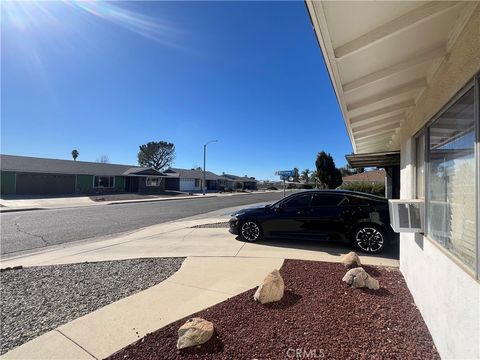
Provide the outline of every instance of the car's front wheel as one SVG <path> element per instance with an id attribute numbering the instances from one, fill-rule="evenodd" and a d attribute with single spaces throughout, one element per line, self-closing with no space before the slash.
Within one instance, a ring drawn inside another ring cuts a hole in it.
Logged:
<path id="1" fill-rule="evenodd" d="M 258 223 L 252 220 L 247 220 L 242 223 L 240 227 L 240 236 L 246 241 L 250 242 L 254 242 L 260 240 L 263 236 L 261 227 Z"/>
<path id="2" fill-rule="evenodd" d="M 382 252 L 386 244 L 386 240 L 384 231 L 378 226 L 369 224 L 364 225 L 360 226 L 355 230 L 352 241 L 354 246 L 359 250 L 368 253 L 373 254 Z"/>

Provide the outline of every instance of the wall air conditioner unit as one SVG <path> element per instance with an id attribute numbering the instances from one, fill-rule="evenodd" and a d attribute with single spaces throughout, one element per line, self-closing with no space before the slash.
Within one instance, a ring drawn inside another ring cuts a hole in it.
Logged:
<path id="1" fill-rule="evenodd" d="M 424 200 L 389 200 L 389 207 L 391 226 L 395 232 L 399 233 L 404 232 L 411 233 L 420 232 L 424 232 Z"/>

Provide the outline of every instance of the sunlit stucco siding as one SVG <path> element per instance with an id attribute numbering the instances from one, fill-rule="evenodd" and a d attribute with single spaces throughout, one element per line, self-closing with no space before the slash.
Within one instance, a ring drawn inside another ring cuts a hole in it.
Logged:
<path id="1" fill-rule="evenodd" d="M 401 233 L 400 238 L 400 268 L 418 307 L 431 333 L 437 348 L 442 358 L 480 358 L 480 345 L 478 341 L 480 337 L 480 294 L 478 281 L 470 274 L 433 240 L 418 234 Z M 477 7 L 452 49 L 449 56 L 440 67 L 429 86 L 407 118 L 400 131 L 401 155 L 401 199 L 414 199 L 414 175 L 415 171 L 414 136 L 455 94 L 477 74 L 480 69 L 480 7 Z"/>

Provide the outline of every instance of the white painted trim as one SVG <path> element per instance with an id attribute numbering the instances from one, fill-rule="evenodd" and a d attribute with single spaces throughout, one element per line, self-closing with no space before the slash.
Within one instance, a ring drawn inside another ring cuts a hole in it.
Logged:
<path id="1" fill-rule="evenodd" d="M 380 26 L 375 29 L 368 32 L 345 44 L 335 48 L 334 53 L 336 58 L 339 59 L 362 49 L 380 40 L 391 36 L 427 19 L 442 13 L 450 8 L 459 4 L 459 2 L 453 1 L 431 1 L 424 5 L 414 9 L 407 13 Z"/>
<path id="2" fill-rule="evenodd" d="M 415 55 L 403 61 L 382 69 L 359 78 L 343 85 L 343 90 L 346 94 L 361 87 L 396 74 L 422 64 L 442 57 L 446 55 L 445 46 L 442 45 L 432 50 Z"/>
<path id="3" fill-rule="evenodd" d="M 380 122 L 369 128 L 365 128 L 362 130 L 355 131 L 355 136 L 359 135 L 361 136 L 364 134 L 370 134 L 376 131 L 390 130 L 394 130 L 400 127 L 400 121 L 394 121 L 392 122 Z"/>
<path id="4" fill-rule="evenodd" d="M 372 123 L 378 119 L 372 119 L 375 117 L 388 114 L 400 110 L 405 110 L 411 107 L 416 106 L 414 100 L 410 99 L 405 101 L 384 107 L 370 112 L 355 116 L 350 119 L 351 123 L 360 124 L 358 123 L 365 124 Z"/>
<path id="5" fill-rule="evenodd" d="M 339 80 L 340 78 L 338 67 L 335 58 L 334 51 L 329 33 L 325 16 L 321 1 L 305 0 L 306 5 L 309 12 L 312 23 L 321 49 L 322 55 L 324 58 L 337 99 L 339 103 L 346 128 L 354 153 L 357 151 L 346 106 L 346 103 L 343 92 L 338 89 L 342 89 L 342 85 Z"/>
<path id="6" fill-rule="evenodd" d="M 355 102 L 347 105 L 347 110 L 350 111 L 370 105 L 392 97 L 406 93 L 410 91 L 427 87 L 427 82 L 425 78 L 421 78 L 399 86 L 389 89 Z"/>
<path id="7" fill-rule="evenodd" d="M 386 136 L 389 135 L 393 135 L 395 132 L 395 128 L 393 129 L 387 129 L 379 131 L 372 131 L 369 133 L 365 135 L 360 135 L 355 137 L 357 141 L 371 138 L 375 138 L 382 135 Z"/>

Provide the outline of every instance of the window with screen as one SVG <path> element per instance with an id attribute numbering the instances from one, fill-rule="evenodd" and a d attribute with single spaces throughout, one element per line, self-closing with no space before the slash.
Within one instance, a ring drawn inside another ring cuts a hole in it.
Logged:
<path id="1" fill-rule="evenodd" d="M 429 127 L 428 169 L 427 186 L 428 190 L 427 209 L 427 234 L 457 257 L 470 268 L 475 269 L 476 247 L 476 199 L 475 180 L 475 122 L 474 111 L 475 107 L 474 90 L 473 87 L 463 95 L 435 120 Z"/>
<path id="2" fill-rule="evenodd" d="M 112 176 L 95 176 L 94 179 L 94 187 L 97 188 L 113 188 L 114 186 L 114 177 Z"/>
<path id="3" fill-rule="evenodd" d="M 159 177 L 147 177 L 146 180 L 146 186 L 149 187 L 157 187 L 161 185 L 161 178 Z"/>

